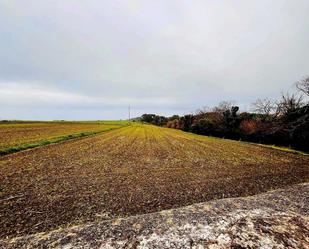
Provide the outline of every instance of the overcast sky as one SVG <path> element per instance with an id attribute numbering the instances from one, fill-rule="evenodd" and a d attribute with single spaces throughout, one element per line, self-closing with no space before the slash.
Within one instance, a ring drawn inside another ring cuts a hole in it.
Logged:
<path id="1" fill-rule="evenodd" d="M 291 85 L 300 78 L 309 74 L 309 0 L 303 0 L 239 0 L 231 1 L 209 0 L 109 0 L 26 0 L 0 0 L 0 118 L 13 119 L 127 119 L 127 106 L 131 104 L 134 117 L 146 112 L 166 115 L 187 113 L 203 106 L 212 106 L 223 100 L 235 100 L 244 111 L 249 108 L 251 102 L 258 98 L 270 97 L 277 98 L 282 91 L 292 90 Z"/>

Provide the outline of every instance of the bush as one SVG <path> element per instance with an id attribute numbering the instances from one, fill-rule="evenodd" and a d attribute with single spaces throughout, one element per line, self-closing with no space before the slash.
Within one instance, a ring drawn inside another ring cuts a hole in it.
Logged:
<path id="1" fill-rule="evenodd" d="M 214 132 L 214 124 L 210 121 L 206 119 L 201 119 L 196 123 L 192 125 L 191 130 L 194 133 L 205 135 L 212 135 Z"/>
<path id="2" fill-rule="evenodd" d="M 257 120 L 242 120 L 240 124 L 240 132 L 246 135 L 250 135 L 256 133 L 259 129 L 261 125 L 261 122 Z"/>

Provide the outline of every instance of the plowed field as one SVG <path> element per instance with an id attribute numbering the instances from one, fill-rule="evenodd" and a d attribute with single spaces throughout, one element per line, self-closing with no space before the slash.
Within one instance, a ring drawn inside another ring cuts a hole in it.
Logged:
<path id="1" fill-rule="evenodd" d="M 309 181 L 309 157 L 285 152 L 265 147 L 235 141 L 199 136 L 175 130 L 146 125 L 133 125 L 94 136 L 41 147 L 0 157 L 0 237 L 10 237 L 54 229 L 60 226 L 65 226 L 113 217 L 153 212 L 218 198 L 250 195 L 296 183 Z"/>
<path id="2" fill-rule="evenodd" d="M 12 152 L 34 147 L 50 143 L 66 140 L 71 138 L 93 134 L 101 132 L 120 127 L 126 125 L 126 122 L 110 122 L 105 122 L 37 122 L 18 122 L 0 123 L 0 155 L 7 154 Z"/>

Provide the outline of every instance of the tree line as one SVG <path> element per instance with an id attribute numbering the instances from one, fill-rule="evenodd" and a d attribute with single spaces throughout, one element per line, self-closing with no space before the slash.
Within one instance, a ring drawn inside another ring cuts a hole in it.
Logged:
<path id="1" fill-rule="evenodd" d="M 171 117 L 166 117 L 153 114 L 143 114 L 140 119 L 143 122 L 149 123 L 160 126 L 182 130 L 198 134 L 261 143 L 292 147 L 298 149 L 305 151 L 309 151 L 309 105 L 308 101 L 309 93 L 309 77 L 305 77 L 294 84 L 297 92 L 291 93 L 283 93 L 280 99 L 276 100 L 267 98 L 263 99 L 257 99 L 251 106 L 251 112 L 240 112 L 238 106 L 232 101 L 223 101 L 213 108 L 205 107 L 196 111 L 195 113 L 181 116 L 175 115 Z"/>

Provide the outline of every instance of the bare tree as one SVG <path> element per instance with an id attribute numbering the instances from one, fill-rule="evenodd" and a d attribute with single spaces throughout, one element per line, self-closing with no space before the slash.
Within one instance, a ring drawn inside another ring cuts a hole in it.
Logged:
<path id="1" fill-rule="evenodd" d="M 213 111 L 218 113 L 222 113 L 226 111 L 231 110 L 232 107 L 235 103 L 235 101 L 222 101 L 218 104 L 219 105 L 215 107 L 214 106 Z"/>
<path id="2" fill-rule="evenodd" d="M 196 110 L 194 113 L 196 115 L 202 115 L 211 111 L 211 108 L 207 107 L 209 106 L 205 106 L 201 108 Z"/>
<path id="3" fill-rule="evenodd" d="M 252 110 L 257 113 L 267 115 L 269 115 L 275 112 L 276 106 L 274 101 L 268 98 L 264 98 L 266 99 L 257 99 L 252 105 Z"/>
<path id="4" fill-rule="evenodd" d="M 305 76 L 307 77 L 304 77 L 300 80 L 295 83 L 296 86 L 298 90 L 307 95 L 308 97 L 309 95 L 309 76 Z"/>
<path id="5" fill-rule="evenodd" d="M 284 114 L 288 114 L 296 110 L 304 105 L 303 98 L 303 96 L 292 93 L 294 94 L 285 93 L 287 94 L 282 94 L 281 99 L 277 104 L 277 113 Z"/>

